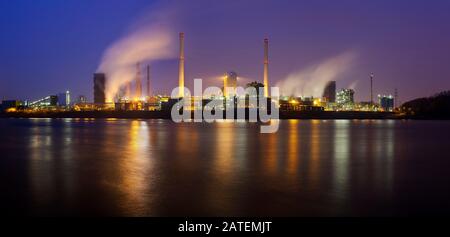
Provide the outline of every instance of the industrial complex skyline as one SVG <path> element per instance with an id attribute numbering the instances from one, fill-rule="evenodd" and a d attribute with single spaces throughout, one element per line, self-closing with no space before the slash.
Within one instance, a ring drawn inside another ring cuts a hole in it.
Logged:
<path id="1" fill-rule="evenodd" d="M 230 71 L 220 77 L 223 86 L 220 88 L 216 86 L 203 88 L 203 79 L 195 79 L 194 94 L 185 85 L 185 32 L 179 32 L 179 50 L 178 87 L 171 91 L 170 95 L 162 95 L 151 92 L 150 81 L 150 65 L 147 65 L 146 93 L 142 89 L 141 60 L 148 60 L 163 56 L 157 52 L 165 52 L 167 43 L 170 39 L 164 37 L 164 33 L 159 32 L 158 40 L 149 40 L 146 35 L 139 31 L 115 44 L 107 51 L 97 72 L 93 74 L 93 103 L 88 103 L 85 96 L 79 96 L 74 102 L 71 98 L 70 91 L 56 95 L 49 95 L 34 101 L 2 100 L 1 111 L 5 112 L 10 115 L 19 115 L 24 113 L 33 116 L 42 113 L 88 112 L 92 113 L 106 111 L 115 111 L 119 114 L 125 115 L 127 111 L 145 111 L 163 118 L 170 110 L 171 118 L 178 122 L 180 118 L 174 118 L 177 112 L 196 111 L 197 119 L 203 118 L 197 111 L 215 111 L 221 120 L 225 114 L 228 119 L 236 119 L 229 111 L 241 110 L 240 117 L 245 120 L 247 111 L 249 116 L 256 120 L 258 112 L 263 117 L 265 112 L 270 111 L 270 116 L 279 119 L 278 111 L 282 110 L 288 116 L 305 112 L 320 115 L 325 111 L 330 112 L 354 112 L 364 112 L 358 115 L 376 115 L 390 116 L 403 110 L 395 106 L 398 100 L 396 89 L 395 96 L 379 94 L 377 104 L 373 99 L 373 83 L 374 73 L 370 74 L 370 102 L 357 102 L 354 98 L 355 90 L 351 87 L 337 91 L 334 76 L 324 75 L 318 80 L 312 80 L 315 89 L 311 95 L 300 94 L 304 88 L 298 91 L 298 84 L 303 84 L 293 79 L 287 80 L 280 85 L 285 94 L 279 94 L 279 81 L 274 88 L 269 82 L 269 39 L 265 38 L 263 42 L 263 82 L 254 81 L 243 85 L 238 85 L 239 78 L 236 72 Z M 324 70 L 319 67 L 316 71 L 332 73 L 333 69 L 328 68 Z M 139 61 L 134 65 L 134 59 Z M 213 118 L 207 117 L 208 122 Z M 323 91 L 316 92 L 317 88 Z M 326 78 L 326 83 L 322 85 Z"/>
<path id="2" fill-rule="evenodd" d="M 265 74 L 261 40 L 267 37 L 270 41 L 270 69 L 268 73 L 271 87 L 293 76 L 308 94 L 315 90 L 305 80 L 322 83 L 322 87 L 329 81 L 337 81 L 337 89 L 355 87 L 355 101 L 370 101 L 370 73 L 375 72 L 373 94 L 393 94 L 396 87 L 399 91 L 399 101 L 403 102 L 416 97 L 428 96 L 450 86 L 450 81 L 446 77 L 450 72 L 446 64 L 450 60 L 449 51 L 450 33 L 444 30 L 449 19 L 450 3 L 443 1 L 408 1 L 361 3 L 354 1 L 345 1 L 339 4 L 331 2 L 254 1 L 238 2 L 218 2 L 213 5 L 205 1 L 186 2 L 134 1 L 129 2 L 117 1 L 77 1 L 60 3 L 56 1 L 41 1 L 32 5 L 27 1 L 2 2 L 1 31 L 5 36 L 1 40 L 0 99 L 37 99 L 46 95 L 70 90 L 73 96 L 84 95 L 92 101 L 92 75 L 97 69 L 105 52 L 112 44 L 137 28 L 157 23 L 169 29 L 168 34 L 173 40 L 167 49 L 175 51 L 159 60 L 143 61 L 141 67 L 151 66 L 151 92 L 168 94 L 180 81 L 177 37 L 179 32 L 186 32 L 186 47 L 183 62 L 186 72 L 183 78 L 186 87 L 191 88 L 193 78 L 202 78 L 211 85 L 217 86 L 223 83 L 216 78 L 226 72 L 235 71 L 243 80 L 237 83 L 242 86 L 251 81 L 264 82 Z M 143 72 L 141 91 L 146 91 Z M 351 60 L 341 60 L 350 51 Z M 315 73 L 322 69 L 324 73 Z"/>

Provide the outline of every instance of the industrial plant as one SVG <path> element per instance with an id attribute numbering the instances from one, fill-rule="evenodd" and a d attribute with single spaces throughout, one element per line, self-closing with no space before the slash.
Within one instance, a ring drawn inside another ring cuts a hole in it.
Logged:
<path id="1" fill-rule="evenodd" d="M 179 33 L 179 39 L 178 98 L 174 98 L 167 95 L 157 95 L 151 93 L 151 76 L 150 65 L 142 65 L 141 62 L 136 62 L 135 75 L 133 79 L 121 85 L 114 98 L 107 98 L 106 91 L 108 83 L 108 74 L 104 72 L 94 72 L 93 77 L 93 102 L 88 102 L 84 95 L 79 95 L 77 100 L 71 100 L 70 91 L 46 96 L 34 101 L 4 100 L 0 109 L 7 112 L 23 112 L 29 114 L 43 112 L 112 111 L 122 112 L 133 111 L 168 111 L 181 99 L 185 97 L 185 50 L 184 33 Z M 378 95 L 378 102 L 373 102 L 373 85 L 374 75 L 372 72 L 369 76 L 370 82 L 370 102 L 354 102 L 355 90 L 348 88 L 342 88 L 338 90 L 336 81 L 330 81 L 324 86 L 322 97 L 301 97 L 289 95 L 281 95 L 276 104 L 283 113 L 310 112 L 345 111 L 354 112 L 358 111 L 367 112 L 395 112 L 395 98 L 391 95 Z M 190 110 L 201 109 L 215 97 L 220 96 L 224 102 L 223 106 L 218 107 L 225 111 L 230 105 L 236 107 L 236 88 L 241 87 L 246 88 L 250 87 L 263 88 L 263 96 L 269 103 L 272 99 L 269 92 L 269 41 L 266 37 L 263 41 L 263 78 L 262 83 L 254 82 L 244 85 L 239 85 L 238 72 L 230 71 L 223 76 L 222 94 L 202 96 L 200 104 L 195 104 L 193 99 L 191 105 L 183 108 Z M 259 106 L 249 103 L 245 103 L 246 108 Z"/>

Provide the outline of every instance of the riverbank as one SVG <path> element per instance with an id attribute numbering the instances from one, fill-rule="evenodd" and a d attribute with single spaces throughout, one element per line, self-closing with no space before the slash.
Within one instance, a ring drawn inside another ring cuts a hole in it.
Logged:
<path id="1" fill-rule="evenodd" d="M 35 112 L 31 113 L 27 112 L 22 112 L 0 113 L 0 117 L 7 118 L 108 118 L 141 119 L 171 119 L 170 111 L 48 111 L 44 112 Z M 398 119 L 403 117 L 391 112 L 371 112 L 349 111 L 280 111 L 279 115 L 280 119 Z M 248 118 L 249 111 L 247 109 L 246 114 L 246 118 Z M 224 113 L 224 119 L 225 117 L 225 111 Z"/>

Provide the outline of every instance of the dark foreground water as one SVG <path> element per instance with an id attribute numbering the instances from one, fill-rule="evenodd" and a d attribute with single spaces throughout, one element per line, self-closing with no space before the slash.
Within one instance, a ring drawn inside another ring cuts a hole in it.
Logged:
<path id="1" fill-rule="evenodd" d="M 127 216 L 354 216 L 431 215 L 450 215 L 450 121 L 409 121 L 287 120 L 281 122 L 280 130 L 274 134 L 259 134 L 259 124 L 239 123 L 192 123 L 176 124 L 167 120 L 31 119 L 0 119 L 0 207 L 2 215 L 104 215 Z"/>

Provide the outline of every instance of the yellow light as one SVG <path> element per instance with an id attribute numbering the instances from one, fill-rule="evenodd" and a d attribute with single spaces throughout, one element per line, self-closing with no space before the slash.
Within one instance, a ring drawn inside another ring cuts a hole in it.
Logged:
<path id="1" fill-rule="evenodd" d="M 165 97 L 164 97 L 159 100 L 162 102 L 168 102 L 169 100 L 169 98 Z"/>
<path id="2" fill-rule="evenodd" d="M 9 108 L 5 111 L 8 112 L 15 112 L 18 110 L 15 108 Z"/>
<path id="3" fill-rule="evenodd" d="M 288 102 L 291 104 L 296 104 L 300 103 L 296 100 L 293 99 Z"/>
<path id="4" fill-rule="evenodd" d="M 314 106 L 320 105 L 321 101 L 321 99 L 315 99 L 313 102 Z"/>

